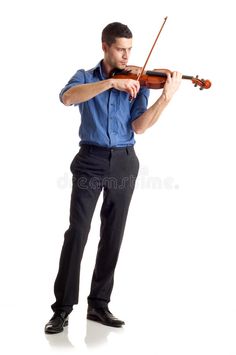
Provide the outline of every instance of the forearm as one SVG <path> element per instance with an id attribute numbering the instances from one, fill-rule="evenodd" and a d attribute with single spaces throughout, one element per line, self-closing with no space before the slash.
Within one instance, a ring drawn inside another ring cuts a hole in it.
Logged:
<path id="1" fill-rule="evenodd" d="M 74 104 L 78 104 L 89 100 L 101 93 L 112 88 L 113 87 L 113 83 L 111 79 L 106 79 L 108 80 L 103 80 L 98 82 L 83 84 L 78 85 L 73 87 L 68 90 L 63 94 L 62 99 L 63 103 L 67 106 Z"/>
<path id="2" fill-rule="evenodd" d="M 161 96 L 158 99 L 151 107 L 135 120 L 133 121 L 132 126 L 135 133 L 139 134 L 143 133 L 150 127 L 155 124 L 163 111 L 168 104 L 171 98 L 167 98 L 166 94 L 163 92 Z"/>
<path id="3" fill-rule="evenodd" d="M 155 103 L 145 112 L 135 120 L 133 121 L 132 126 L 135 132 L 138 133 L 144 133 L 146 129 L 150 127 L 157 121 L 160 116 L 162 112 L 168 104 L 175 93 L 178 89 L 180 85 L 181 82 L 182 74 L 178 72 L 173 72 L 172 75 L 168 74 L 166 82 L 164 86 L 163 91 L 161 95 Z"/>
<path id="4" fill-rule="evenodd" d="M 140 87 L 139 82 L 135 80 L 129 79 L 117 79 L 111 78 L 109 79 L 91 83 L 77 85 L 67 90 L 63 95 L 62 99 L 63 103 L 67 106 L 84 102 L 89 100 L 101 93 L 112 88 L 122 91 L 127 92 L 131 97 L 135 98 Z"/>

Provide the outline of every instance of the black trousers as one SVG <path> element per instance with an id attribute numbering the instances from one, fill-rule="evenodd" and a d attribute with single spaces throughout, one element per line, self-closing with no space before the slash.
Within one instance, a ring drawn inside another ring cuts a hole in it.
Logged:
<path id="1" fill-rule="evenodd" d="M 72 311 L 74 305 L 78 303 L 80 272 L 80 266 L 84 250 L 87 240 L 93 215 L 100 194 L 103 190 L 103 201 L 100 213 L 101 220 L 100 237 L 97 253 L 95 266 L 92 278 L 90 293 L 88 297 L 88 304 L 94 307 L 106 307 L 110 300 L 114 279 L 114 273 L 118 258 L 124 232 L 129 207 L 132 196 L 139 167 L 139 162 L 133 147 L 119 148 L 106 148 L 89 145 L 82 145 L 78 153 L 74 158 L 71 164 L 70 168 L 73 175 L 73 184 L 71 197 L 70 214 L 70 225 L 64 236 L 64 242 L 61 253 L 58 272 L 54 286 L 54 290 L 56 301 L 51 307 L 53 311 L 65 311 L 69 313 Z"/>

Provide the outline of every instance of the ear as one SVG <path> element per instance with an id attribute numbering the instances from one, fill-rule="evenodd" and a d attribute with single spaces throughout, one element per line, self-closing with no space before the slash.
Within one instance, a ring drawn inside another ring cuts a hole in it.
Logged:
<path id="1" fill-rule="evenodd" d="M 105 53 L 106 52 L 108 48 L 108 44 L 106 42 L 102 42 L 102 49 Z"/>

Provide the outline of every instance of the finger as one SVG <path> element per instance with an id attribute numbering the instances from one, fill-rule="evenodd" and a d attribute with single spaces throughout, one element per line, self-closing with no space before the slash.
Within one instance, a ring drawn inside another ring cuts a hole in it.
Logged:
<path id="1" fill-rule="evenodd" d="M 140 89 L 140 82 L 138 81 L 136 81 L 136 83 L 137 93 Z"/>
<path id="2" fill-rule="evenodd" d="M 139 81 L 136 81 L 135 87 L 136 97 L 140 89 L 140 85 Z"/>
<path id="3" fill-rule="evenodd" d="M 138 90 L 138 87 L 136 83 L 135 84 L 133 87 L 134 95 L 135 99 L 136 98 Z"/>
<path id="4" fill-rule="evenodd" d="M 183 77 L 182 73 L 178 72 L 178 75 L 179 79 L 182 79 L 182 75 Z"/>
<path id="5" fill-rule="evenodd" d="M 178 75 L 176 71 L 175 70 L 172 74 L 172 78 L 175 79 L 176 79 L 177 75 Z"/>
<path id="6" fill-rule="evenodd" d="M 167 73 L 167 80 L 165 80 L 169 83 L 171 80 L 171 74 L 169 73 Z M 173 78 L 173 74 L 172 72 L 172 76 Z"/>
<path id="7" fill-rule="evenodd" d="M 137 95 L 138 87 L 138 82 L 136 80 L 132 80 L 131 85 L 131 87 L 133 94 L 134 99 Z"/>
<path id="8" fill-rule="evenodd" d="M 134 91 L 132 83 L 130 83 L 129 86 L 129 91 L 130 95 L 134 98 Z"/>
<path id="9" fill-rule="evenodd" d="M 131 95 L 129 96 L 133 96 L 133 92 L 131 83 L 130 82 L 126 82 L 125 87 L 125 91 L 129 94 Z"/>
<path id="10" fill-rule="evenodd" d="M 174 75 L 175 78 L 180 80 L 182 77 L 182 73 L 181 73 L 177 71 L 176 72 L 175 70 Z"/>
<path id="11" fill-rule="evenodd" d="M 134 82 L 131 87 L 132 88 L 132 92 L 133 98 L 136 98 L 137 94 L 137 86 L 136 82 Z"/>
<path id="12" fill-rule="evenodd" d="M 132 98 L 135 98 L 135 92 L 132 86 L 131 85 L 128 89 L 128 92 Z"/>
<path id="13" fill-rule="evenodd" d="M 138 92 L 140 88 L 140 84 L 139 81 L 135 80 L 130 80 L 128 87 L 128 90 L 130 91 L 128 91 L 133 98 L 136 98 Z"/>

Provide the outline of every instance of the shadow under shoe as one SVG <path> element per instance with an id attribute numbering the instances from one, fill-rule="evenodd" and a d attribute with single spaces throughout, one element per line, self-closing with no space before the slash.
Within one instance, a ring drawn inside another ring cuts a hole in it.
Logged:
<path id="1" fill-rule="evenodd" d="M 90 306 L 88 306 L 87 317 L 88 320 L 91 320 L 102 324 L 107 326 L 116 327 L 122 327 L 125 323 L 124 321 L 120 320 L 113 315 L 109 310 L 108 308 L 94 308 Z"/>
<path id="2" fill-rule="evenodd" d="M 59 333 L 63 331 L 65 326 L 68 326 L 68 314 L 65 312 L 55 312 L 53 316 L 45 326 L 45 330 L 44 328 L 46 334 L 54 334 Z"/>

